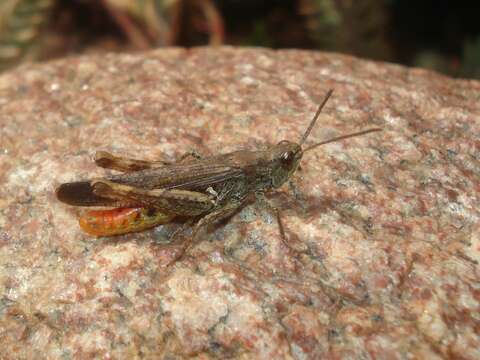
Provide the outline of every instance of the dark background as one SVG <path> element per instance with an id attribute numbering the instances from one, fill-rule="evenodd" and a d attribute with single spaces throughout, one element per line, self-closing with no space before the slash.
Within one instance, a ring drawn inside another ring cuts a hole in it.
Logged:
<path id="1" fill-rule="evenodd" d="M 457 77 L 480 78 L 480 1 L 414 0 L 173 0 L 70 0 L 3 0 L 0 11 L 0 65 L 3 69 L 15 66 L 23 61 L 44 60 L 76 53 L 112 51 L 135 51 L 166 46 L 188 46 L 229 44 L 240 46 L 263 46 L 275 48 L 291 48 L 314 49 L 346 53 L 367 58 L 429 68 Z"/>

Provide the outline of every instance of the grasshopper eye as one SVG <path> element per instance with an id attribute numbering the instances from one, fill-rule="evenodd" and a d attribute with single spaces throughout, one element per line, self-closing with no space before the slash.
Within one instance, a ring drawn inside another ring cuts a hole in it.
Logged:
<path id="1" fill-rule="evenodd" d="M 292 151 L 287 151 L 281 155 L 280 160 L 283 165 L 290 165 L 294 159 L 295 155 Z"/>

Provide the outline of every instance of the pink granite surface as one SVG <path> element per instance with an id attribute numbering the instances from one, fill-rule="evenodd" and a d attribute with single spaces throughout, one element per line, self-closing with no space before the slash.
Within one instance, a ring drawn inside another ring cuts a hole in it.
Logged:
<path id="1" fill-rule="evenodd" d="M 0 359 L 157 359 L 196 358 L 377 359 L 480 359 L 480 139 L 480 82 L 450 79 L 431 72 L 326 53 L 232 48 L 208 49 L 160 50 L 144 54 L 70 58 L 52 63 L 27 65 L 0 77 Z M 190 149 L 212 154 L 288 139 L 297 140 L 329 87 L 335 91 L 309 141 L 380 125 L 385 131 L 325 146 L 305 155 L 301 170 L 295 175 L 296 195 L 286 186 L 268 196 L 281 210 L 292 252 L 282 243 L 275 220 L 263 207 L 251 203 L 226 222 L 212 228 L 181 262 L 170 263 L 175 249 L 166 242 L 176 224 L 110 239 L 94 238 L 79 231 L 76 209 L 57 202 L 52 191 L 62 182 L 106 174 L 91 162 L 95 149 L 146 159 L 173 159 Z"/>

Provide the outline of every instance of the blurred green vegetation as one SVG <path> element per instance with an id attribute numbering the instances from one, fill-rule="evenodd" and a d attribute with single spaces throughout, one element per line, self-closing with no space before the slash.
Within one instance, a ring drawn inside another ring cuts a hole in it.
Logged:
<path id="1" fill-rule="evenodd" d="M 433 69 L 453 76 L 480 78 L 480 26 L 476 17 L 480 9 L 479 1 L 425 0 L 421 2 L 396 0 L 142 0 L 3 0 L 0 4 L 0 70 L 12 67 L 25 61 L 45 60 L 75 53 L 113 51 L 134 51 L 166 46 L 188 46 L 229 44 L 243 46 L 263 46 L 275 48 L 292 48 L 315 49 L 340 52 L 377 60 L 384 60 Z"/>

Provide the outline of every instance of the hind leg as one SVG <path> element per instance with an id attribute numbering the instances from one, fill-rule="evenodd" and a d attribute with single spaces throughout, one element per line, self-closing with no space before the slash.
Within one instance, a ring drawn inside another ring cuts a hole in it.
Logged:
<path id="1" fill-rule="evenodd" d="M 97 151 L 94 158 L 96 165 L 105 168 L 116 170 L 123 172 L 132 172 L 169 165 L 173 164 L 177 162 L 182 162 L 190 157 L 197 159 L 201 159 L 203 157 L 196 152 L 192 151 L 188 152 L 181 156 L 178 161 L 174 162 L 162 161 L 149 161 L 129 158 L 112 155 L 111 153 L 104 151 Z"/>

